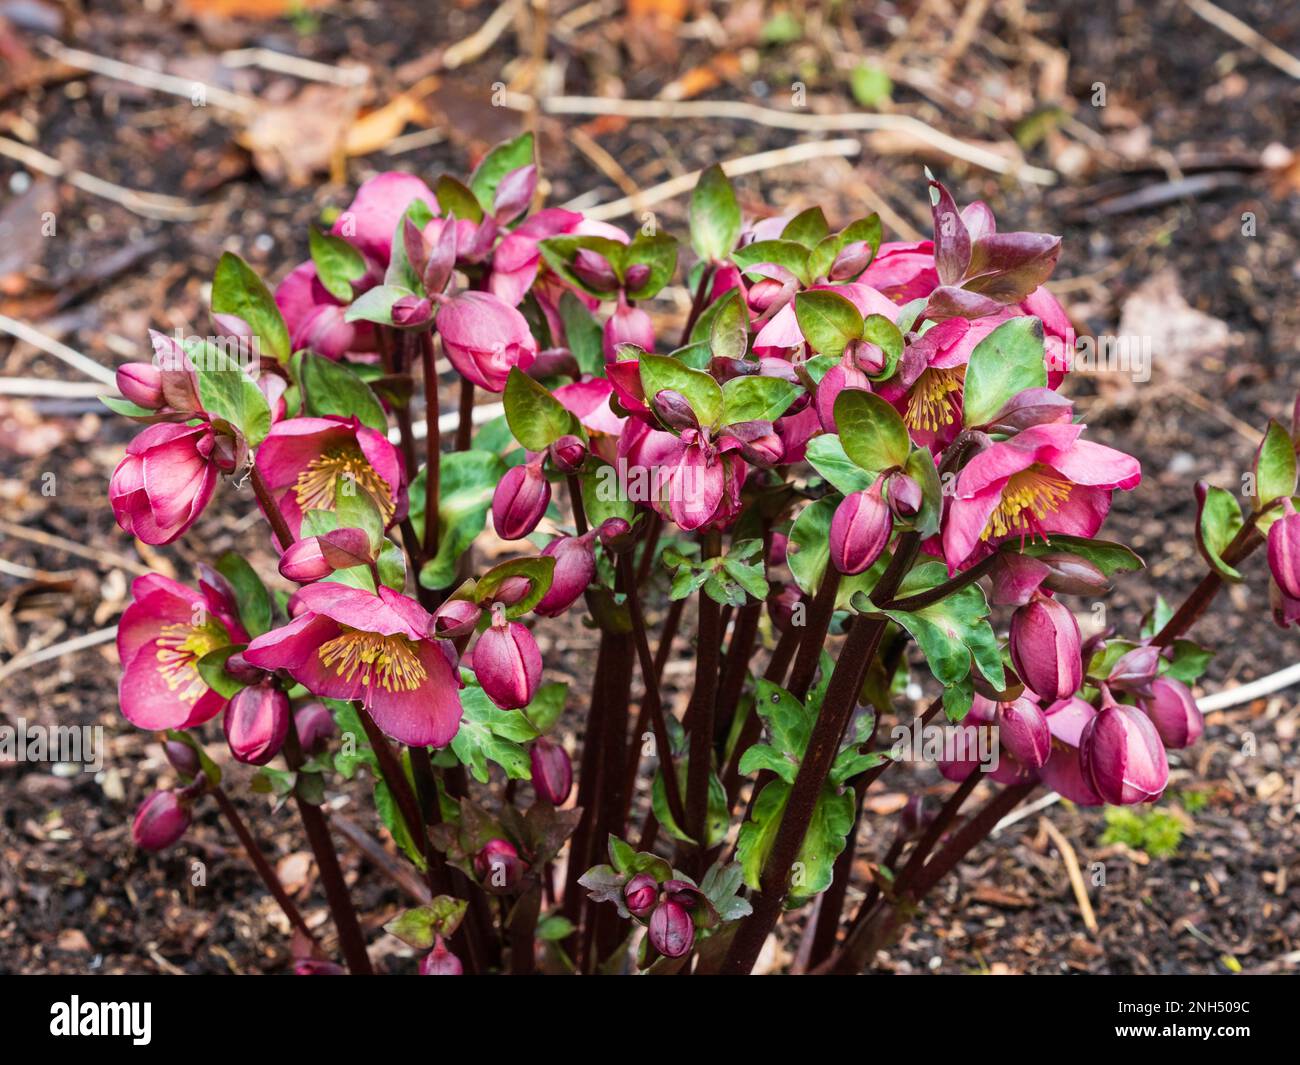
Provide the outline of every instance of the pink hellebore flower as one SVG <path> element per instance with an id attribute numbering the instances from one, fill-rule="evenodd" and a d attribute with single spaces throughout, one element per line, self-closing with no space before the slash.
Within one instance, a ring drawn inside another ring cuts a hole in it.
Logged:
<path id="1" fill-rule="evenodd" d="M 618 346 L 627 343 L 634 344 L 647 351 L 654 351 L 655 335 L 652 320 L 645 310 L 628 304 L 621 292 L 616 309 L 603 325 L 603 352 L 607 362 L 614 361 Z"/>
<path id="2" fill-rule="evenodd" d="M 133 600 L 120 619 L 117 635 L 117 648 L 122 667 L 118 696 L 124 716 L 138 727 L 154 730 L 190 728 L 213 718 L 227 702 L 203 680 L 196 666 L 198 660 L 213 651 L 248 640 L 227 589 L 204 581 L 199 592 L 157 573 L 136 578 L 131 587 Z"/>
<path id="3" fill-rule="evenodd" d="M 253 640 L 243 654 L 249 662 L 266 670 L 284 669 L 318 697 L 362 701 L 381 730 L 398 741 L 415 746 L 446 746 L 456 734 L 462 714 L 457 674 L 442 645 L 432 638 L 432 618 L 415 600 L 381 585 L 377 594 L 331 581 L 304 586 L 295 594 L 291 605 L 299 611 L 290 623 Z"/>
<path id="4" fill-rule="evenodd" d="M 370 259 L 385 267 L 389 262 L 393 238 L 400 220 L 412 201 L 418 199 L 426 203 L 435 214 L 439 209 L 435 195 L 423 180 L 409 173 L 393 171 L 379 174 L 367 180 L 359 187 L 351 204 L 338 217 L 331 232 L 350 242 Z"/>
<path id="5" fill-rule="evenodd" d="M 309 261 L 296 266 L 277 286 L 274 298 L 288 328 L 292 350 L 307 349 L 332 360 L 338 360 L 347 352 L 371 351 L 374 346 L 374 326 L 365 322 L 349 322 L 345 320 L 346 305 L 330 294 L 319 280 L 315 264 Z M 356 292 L 367 286 L 368 277 L 356 285 Z"/>
<path id="6" fill-rule="evenodd" d="M 372 500 L 387 526 L 404 516 L 407 505 L 404 463 L 400 453 L 382 433 L 362 425 L 356 417 L 299 417 L 277 423 L 257 450 L 256 465 L 278 503 L 291 531 L 299 537 L 304 513 L 309 510 L 334 510 L 340 485 L 344 491 L 363 492 Z"/>
<path id="7" fill-rule="evenodd" d="M 1091 704 L 1079 697 L 1074 696 L 1052 703 L 1045 712 L 1052 741 L 1051 753 L 1041 772 L 1043 782 L 1069 800 L 1081 806 L 1099 806 L 1105 803 L 1082 772 L 1079 747 L 1082 734 L 1090 721 L 1098 714 Z"/>
<path id="8" fill-rule="evenodd" d="M 494 611 L 492 624 L 481 634 L 473 650 L 472 665 L 476 676 L 484 691 L 497 706 L 506 710 L 523 708 L 531 702 L 539 687 L 543 668 L 541 656 L 531 632 L 521 623 L 506 620 L 504 611 Z"/>
<path id="9" fill-rule="evenodd" d="M 537 277 L 541 263 L 539 242 L 544 239 L 573 232 L 583 220 L 582 215 L 559 208 L 549 208 L 538 212 L 505 235 L 495 248 L 492 259 L 492 272 L 489 277 L 488 291 L 512 307 L 518 306 Z"/>
<path id="10" fill-rule="evenodd" d="M 139 807 L 132 824 L 132 838 L 142 850 L 151 851 L 163 850 L 175 843 L 183 836 L 191 821 L 191 804 L 182 800 L 174 790 L 154 791 Z"/>
<path id="11" fill-rule="evenodd" d="M 1079 743 L 1082 774 L 1106 804 L 1127 805 L 1157 801 L 1168 783 L 1169 770 L 1164 746 L 1152 720 L 1136 707 L 1111 701 L 1083 729 Z"/>
<path id="12" fill-rule="evenodd" d="M 537 345 L 521 312 L 490 293 L 477 291 L 465 291 L 454 296 L 439 307 L 434 323 L 450 360 L 459 373 L 476 385 L 494 393 L 503 392 L 510 369 L 517 367 L 525 371 L 536 358 Z"/>
<path id="13" fill-rule="evenodd" d="M 1010 538 L 1023 539 L 1059 533 L 1089 538 L 1095 535 L 1109 510 L 1112 491 L 1137 487 L 1142 475 L 1137 459 L 1114 449 L 1080 439 L 1084 425 L 1055 423 L 1032 427 L 975 455 L 960 472 L 948 510 L 943 531 L 943 554 L 953 572 L 982 546 Z"/>
<path id="14" fill-rule="evenodd" d="M 202 513 L 214 491 L 219 471 L 215 455 L 216 439 L 208 423 L 196 426 L 172 423 L 160 423 L 146 427 L 127 446 L 126 455 L 114 471 L 109 486 L 109 498 L 117 522 L 122 529 L 151 545 L 170 544 L 184 533 Z"/>

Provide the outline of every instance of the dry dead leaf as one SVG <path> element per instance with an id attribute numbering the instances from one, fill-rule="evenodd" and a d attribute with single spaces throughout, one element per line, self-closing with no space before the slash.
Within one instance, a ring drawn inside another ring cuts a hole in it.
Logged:
<path id="1" fill-rule="evenodd" d="M 405 92 L 396 96 L 386 104 L 359 117 L 347 132 L 344 145 L 347 156 L 362 156 L 381 150 L 400 135 L 409 122 L 428 122 L 428 113 L 422 102 Z"/>
<path id="2" fill-rule="evenodd" d="M 284 18 L 302 11 L 326 7 L 331 0 L 183 0 L 183 8 L 194 16 L 221 19 L 243 18 L 261 20 Z"/>
<path id="3" fill-rule="evenodd" d="M 357 90 L 321 85 L 309 85 L 289 101 L 265 106 L 238 139 L 240 144 L 251 152 L 258 170 L 268 181 L 284 180 L 296 188 L 310 184 L 316 174 L 329 171 L 342 152 L 358 108 Z"/>

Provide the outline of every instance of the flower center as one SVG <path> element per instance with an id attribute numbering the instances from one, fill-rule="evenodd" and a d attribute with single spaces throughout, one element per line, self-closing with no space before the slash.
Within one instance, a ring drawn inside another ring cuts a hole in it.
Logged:
<path id="1" fill-rule="evenodd" d="M 981 534 L 981 540 L 1011 535 L 1030 536 L 1037 534 L 1046 536 L 1041 527 L 1041 519 L 1058 511 L 1071 493 L 1071 482 L 1044 466 L 1036 464 L 1011 476 L 1003 489 L 1000 500 Z"/>
<path id="2" fill-rule="evenodd" d="M 965 369 L 964 365 L 948 368 L 926 368 L 917 379 L 909 396 L 905 420 L 910 429 L 923 431 L 936 432 L 957 420 L 960 412 L 960 401 Z"/>
<path id="3" fill-rule="evenodd" d="M 373 690 L 377 686 L 391 692 L 415 691 L 428 676 L 418 655 L 415 643 L 406 637 L 398 635 L 384 635 L 345 628 L 342 634 L 324 643 L 318 650 L 321 663 L 334 668 L 337 675 L 349 681 L 359 675 L 362 685 Z"/>
<path id="4" fill-rule="evenodd" d="M 387 526 L 396 508 L 392 499 L 390 487 L 371 465 L 357 446 L 343 445 L 328 448 L 310 462 L 298 476 L 294 488 L 297 501 L 302 510 L 335 510 L 339 484 L 344 485 L 344 493 L 355 493 L 359 488 L 371 497 Z"/>
<path id="5" fill-rule="evenodd" d="M 199 673 L 196 664 L 201 657 L 229 643 L 225 634 L 213 621 L 200 626 L 179 623 L 163 626 L 156 641 L 156 656 L 159 672 L 168 688 L 183 702 L 192 705 L 208 690 L 208 686 Z"/>

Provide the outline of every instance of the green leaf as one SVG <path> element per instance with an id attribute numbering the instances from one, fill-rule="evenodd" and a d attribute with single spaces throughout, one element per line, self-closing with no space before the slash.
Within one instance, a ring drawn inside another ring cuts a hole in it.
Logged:
<path id="1" fill-rule="evenodd" d="M 964 426 L 969 427 L 984 425 L 991 421 L 1014 396 L 1027 389 L 1047 386 L 1047 376 L 1044 361 L 1044 336 L 1042 321 L 1033 317 L 1019 317 L 1003 323 L 978 344 L 971 354 L 965 375 L 963 400 Z"/>
<path id="2" fill-rule="evenodd" d="M 270 431 L 271 423 L 270 408 L 264 395 L 250 376 L 211 343 L 187 344 L 187 354 L 195 367 L 199 397 L 204 409 L 215 418 L 223 419 L 242 433 L 250 447 L 256 447 Z"/>
<path id="3" fill-rule="evenodd" d="M 262 280 L 243 259 L 231 252 L 225 252 L 219 260 L 212 286 L 211 308 L 214 312 L 236 316 L 246 322 L 257 340 L 260 351 L 282 362 L 287 361 L 291 353 L 288 329 L 270 291 Z"/>
<path id="4" fill-rule="evenodd" d="M 635 506 L 620 489 L 616 467 L 602 463 L 593 468 L 582 471 L 579 476 L 583 506 L 591 528 L 597 528 L 611 518 L 620 518 L 631 523 L 636 519 Z"/>
<path id="5" fill-rule="evenodd" d="M 346 322 L 365 321 L 393 326 L 392 307 L 399 300 L 416 294 L 413 290 L 404 286 L 385 284 L 370 289 L 358 296 L 346 309 L 344 316 Z"/>
<path id="6" fill-rule="evenodd" d="M 689 211 L 691 243 L 698 257 L 705 262 L 723 260 L 733 251 L 740 236 L 742 225 L 742 214 L 731 183 L 718 164 L 703 170 L 692 194 Z"/>
<path id="7" fill-rule="evenodd" d="M 522 712 L 540 735 L 552 729 L 562 714 L 568 694 L 568 684 L 560 682 L 549 682 L 541 685 L 533 700 Z"/>
<path id="8" fill-rule="evenodd" d="M 469 186 L 485 212 L 492 213 L 497 186 L 507 173 L 533 163 L 535 159 L 533 134 L 529 132 L 494 147 L 482 160 L 471 176 Z"/>
<path id="9" fill-rule="evenodd" d="M 355 247 L 343 238 L 323 233 L 313 226 L 309 230 L 309 243 L 311 258 L 316 268 L 317 277 L 327 292 L 342 303 L 351 303 L 354 293 L 352 283 L 363 278 L 367 271 L 365 259 Z"/>
<path id="10" fill-rule="evenodd" d="M 536 931 L 537 938 L 544 942 L 560 942 L 568 938 L 574 933 L 575 929 L 574 923 L 560 913 L 546 914 L 538 923 Z"/>
<path id="11" fill-rule="evenodd" d="M 876 479 L 875 475 L 865 471 L 850 459 L 845 452 L 839 436 L 823 432 L 809 441 L 806 450 L 806 459 L 828 482 L 845 495 L 865 489 Z M 917 455 L 925 454 L 918 450 Z"/>
<path id="12" fill-rule="evenodd" d="M 710 327 L 709 342 L 711 355 L 721 358 L 739 359 L 747 355 L 749 335 L 749 311 L 740 299 L 739 289 L 731 289 L 720 298 L 715 305 Z"/>
<path id="13" fill-rule="evenodd" d="M 604 300 L 614 299 L 617 293 L 613 290 L 604 291 L 592 287 L 572 269 L 573 260 L 580 248 L 595 252 L 607 259 L 619 279 L 623 276 L 622 269 L 628 247 L 621 242 L 603 237 L 586 235 L 582 236 L 563 236 L 547 238 L 538 243 L 539 250 L 547 265 L 571 285 L 580 290 Z"/>
<path id="14" fill-rule="evenodd" d="M 970 584 L 948 595 L 942 600 L 912 612 L 889 610 L 882 611 L 911 634 L 924 654 L 935 678 L 945 685 L 955 685 L 968 677 L 972 658 L 981 674 L 999 691 L 1006 685 L 998 640 L 988 622 L 989 609 L 985 594 L 978 584 Z M 948 571 L 942 562 L 926 562 L 913 569 L 900 585 L 898 597 L 903 598 L 932 588 L 946 581 Z"/>
<path id="15" fill-rule="evenodd" d="M 889 76 L 883 69 L 861 62 L 850 73 L 850 88 L 855 101 L 865 109 L 876 110 L 892 99 L 893 83 Z"/>
<path id="16" fill-rule="evenodd" d="M 224 553 L 217 561 L 215 569 L 232 585 L 241 624 L 250 637 L 257 637 L 269 631 L 272 626 L 272 609 L 271 598 L 260 577 L 250 563 L 241 554 L 232 551 Z"/>
<path id="17" fill-rule="evenodd" d="M 315 416 L 339 415 L 344 417 L 355 415 L 364 425 L 381 433 L 387 433 L 388 423 L 384 408 L 369 386 L 348 366 L 308 351 L 302 351 L 295 356 L 306 412 Z"/>
<path id="18" fill-rule="evenodd" d="M 536 452 L 543 451 L 554 441 L 567 434 L 584 435 L 576 418 L 542 385 L 514 366 L 509 373 L 503 396 L 506 419 L 513 435 L 524 448 Z"/>
<path id="19" fill-rule="evenodd" d="M 710 771 L 707 807 L 707 846 L 711 847 L 723 841 L 727 833 L 730 812 L 722 784 L 716 773 Z M 663 829 L 675 839 L 692 843 L 692 838 L 678 826 L 672 816 L 668 804 L 662 769 L 656 773 L 652 788 L 652 808 Z M 681 795 L 685 796 L 689 758 L 680 755 L 675 760 Z"/>
<path id="20" fill-rule="evenodd" d="M 100 396 L 99 399 L 102 404 L 115 413 L 134 419 L 151 419 L 158 413 L 151 409 L 142 407 L 130 401 L 118 396 Z"/>
<path id="21" fill-rule="evenodd" d="M 830 227 L 820 206 L 814 206 L 801 211 L 788 222 L 780 235 L 781 240 L 799 243 L 810 250 L 830 234 Z"/>
<path id="22" fill-rule="evenodd" d="M 1277 500 L 1295 494 L 1297 479 L 1297 461 L 1294 445 L 1287 430 L 1276 420 L 1271 419 L 1255 459 L 1255 509 L 1262 509 Z"/>
<path id="23" fill-rule="evenodd" d="M 567 344 L 582 372 L 596 376 L 604 376 L 604 363 L 602 329 L 592 314 L 573 292 L 567 290 L 562 293 L 559 305 L 559 311 L 564 327 Z"/>
<path id="24" fill-rule="evenodd" d="M 388 784 L 382 779 L 376 779 L 373 791 L 375 806 L 381 822 L 389 831 L 394 841 L 406 856 L 423 872 L 427 867 L 427 862 L 412 835 Z"/>
<path id="25" fill-rule="evenodd" d="M 449 938 L 460 925 L 468 906 L 468 901 L 442 895 L 436 897 L 429 903 L 423 906 L 407 910 L 383 926 L 385 930 L 416 950 L 427 950 L 433 947 L 436 937 Z"/>
<path id="26" fill-rule="evenodd" d="M 449 175 L 442 175 L 434 186 L 435 197 L 445 215 L 476 223 L 481 222 L 484 216 L 484 206 L 480 204 L 473 191 L 457 179 Z M 490 211 L 491 204 L 486 205 Z"/>
<path id="27" fill-rule="evenodd" d="M 1243 578 L 1240 572 L 1221 558 L 1222 553 L 1240 531 L 1244 523 L 1240 505 L 1235 497 L 1225 489 L 1201 484 L 1197 489 L 1199 510 L 1196 538 L 1198 549 L 1207 562 L 1224 578 L 1232 582 L 1240 582 Z"/>
<path id="28" fill-rule="evenodd" d="M 713 906 L 722 922 L 732 921 L 748 915 L 752 912 L 752 905 L 738 894 L 743 882 L 743 870 L 738 862 L 724 864 L 720 861 L 713 864 L 700 881 L 699 888 Z"/>
<path id="29" fill-rule="evenodd" d="M 774 422 L 783 415 L 799 394 L 800 389 L 791 382 L 779 378 L 754 375 L 747 375 L 730 379 L 722 386 L 723 404 L 721 424 L 725 426 L 750 421 L 761 421 Z"/>
<path id="30" fill-rule="evenodd" d="M 885 356 L 885 364 L 881 371 L 871 376 L 873 380 L 885 380 L 893 376 L 898 363 L 903 354 L 904 344 L 902 333 L 896 325 L 883 315 L 871 314 L 864 319 L 863 339 L 880 347 Z"/>
<path id="31" fill-rule="evenodd" d="M 437 554 L 422 567 L 419 578 L 424 587 L 447 588 L 455 581 L 457 563 L 461 556 L 483 529 L 496 487 L 506 472 L 506 464 L 496 455 L 487 451 L 470 450 L 443 454 L 440 468 L 440 497 L 438 501 L 439 543 Z M 422 469 L 410 489 L 411 520 L 417 534 L 422 537 L 425 514 L 425 488 L 426 470 Z"/>
<path id="32" fill-rule="evenodd" d="M 863 315 L 851 301 L 831 290 L 817 289 L 798 293 L 795 298 L 795 313 L 801 332 L 814 351 L 838 359 L 849 343 L 862 337 L 864 326 Z"/>
<path id="33" fill-rule="evenodd" d="M 224 699 L 229 699 L 248 685 L 230 675 L 225 668 L 226 662 L 230 656 L 242 650 L 244 645 L 229 645 L 210 652 L 197 660 L 195 666 L 204 682 Z"/>
<path id="34" fill-rule="evenodd" d="M 799 700 L 783 688 L 764 678 L 760 678 L 757 683 L 755 710 L 764 721 L 774 746 L 783 754 L 793 759 L 796 763 L 802 759 L 811 734 L 813 717 Z"/>
<path id="35" fill-rule="evenodd" d="M 809 250 L 794 241 L 776 240 L 765 240 L 753 242 L 736 249 L 731 256 L 733 262 L 743 271 L 752 266 L 763 263 L 773 263 L 789 270 L 801 281 L 807 284 L 809 280 Z"/>
<path id="36" fill-rule="evenodd" d="M 451 750 L 478 782 L 486 784 L 489 780 L 488 761 L 495 762 L 504 769 L 508 778 L 525 780 L 531 777 L 529 754 L 522 745 L 540 734 L 520 711 L 508 711 L 497 708 L 477 684 L 469 684 L 460 693 L 463 715 L 457 732 L 451 742 Z"/>
<path id="37" fill-rule="evenodd" d="M 671 357 L 646 354 L 639 359 L 640 377 L 645 396 L 649 402 L 663 390 L 676 391 L 685 397 L 703 427 L 716 426 L 722 416 L 724 404 L 723 391 L 715 380 L 705 372 L 691 369 Z"/>
<path id="38" fill-rule="evenodd" d="M 1046 554 L 1068 553 L 1078 556 L 1096 565 L 1108 578 L 1118 572 L 1136 571 L 1145 567 L 1142 559 L 1126 546 L 1117 543 L 1101 540 L 1090 540 L 1062 534 L 1052 534 L 1050 542 L 1036 541 L 1025 544 L 1020 553 L 1035 557 Z"/>
<path id="39" fill-rule="evenodd" d="M 167 729 L 166 734 L 168 739 L 177 742 L 183 743 L 191 748 L 196 754 L 199 760 L 200 770 L 212 786 L 218 786 L 222 780 L 222 771 L 208 755 L 206 751 L 193 732 L 187 730 Z"/>
<path id="40" fill-rule="evenodd" d="M 825 786 L 819 795 L 805 836 L 790 872 L 790 887 L 786 902 L 787 908 L 797 906 L 829 887 L 832 879 L 834 861 L 844 847 L 853 819 L 853 801 L 849 793 Z M 741 827 L 737 843 L 737 852 L 747 885 L 756 890 L 760 887 L 762 871 L 771 852 L 790 792 L 790 786 L 780 779 L 765 785 L 755 802 L 750 820 Z"/>
<path id="41" fill-rule="evenodd" d="M 492 601 L 506 580 L 516 577 L 522 577 L 531 582 L 528 593 L 515 602 L 505 607 L 505 617 L 512 619 L 524 616 L 532 610 L 550 588 L 554 575 L 555 559 L 549 556 L 540 555 L 509 560 L 488 570 L 474 585 L 474 600 L 482 606 Z"/>
<path id="42" fill-rule="evenodd" d="M 834 415 L 845 454 L 865 471 L 876 472 L 903 466 L 909 457 L 910 441 L 906 425 L 893 406 L 876 394 L 857 389 L 844 389 L 837 396 L 834 405 Z"/>
<path id="43" fill-rule="evenodd" d="M 742 775 L 749 776 L 764 770 L 771 772 L 787 783 L 792 784 L 797 774 L 798 763 L 772 745 L 756 743 L 746 749 L 738 764 L 739 771 Z"/>
<path id="44" fill-rule="evenodd" d="M 914 529 L 924 537 L 928 537 L 938 532 L 942 510 L 942 486 L 934 460 L 928 449 L 918 448 L 912 452 L 904 465 L 904 472 L 918 484 L 922 491 L 922 507 L 911 523 Z M 1053 543 L 1058 542 L 1054 536 Z"/>

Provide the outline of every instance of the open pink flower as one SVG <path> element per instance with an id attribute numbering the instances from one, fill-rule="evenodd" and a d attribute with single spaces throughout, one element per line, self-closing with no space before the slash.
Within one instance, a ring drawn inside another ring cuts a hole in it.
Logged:
<path id="1" fill-rule="evenodd" d="M 385 267 L 389 262 L 393 238 L 402 216 L 413 200 L 423 200 L 435 214 L 439 209 L 435 195 L 423 180 L 409 173 L 394 171 L 379 174 L 369 179 L 359 187 L 351 204 L 340 214 L 333 227 L 332 233 L 345 239 L 370 259 Z"/>
<path id="2" fill-rule="evenodd" d="M 247 635 L 239 623 L 229 589 L 216 577 L 204 581 L 199 592 L 157 573 L 136 578 L 131 587 L 133 601 L 122 614 L 117 633 L 117 647 L 123 670 L 119 683 L 119 697 L 123 715 L 138 727 L 156 730 L 193 727 L 215 717 L 227 700 L 210 688 L 200 675 L 195 663 L 207 654 L 227 646 L 247 641 Z"/>
<path id="3" fill-rule="evenodd" d="M 583 221 L 583 215 L 559 208 L 548 208 L 534 214 L 502 238 L 495 248 L 492 259 L 492 272 L 489 277 L 487 290 L 512 307 L 518 306 L 537 277 L 541 263 L 539 244 L 542 239 L 574 232 Z"/>
<path id="4" fill-rule="evenodd" d="M 309 510 L 334 510 L 339 487 L 365 493 L 374 503 L 387 526 L 405 515 L 407 501 L 404 464 L 400 452 L 379 432 L 362 425 L 355 416 L 348 418 L 332 416 L 295 418 L 277 423 L 257 450 L 256 465 L 276 499 L 292 533 L 298 538 L 304 513 Z"/>
<path id="5" fill-rule="evenodd" d="M 486 292 L 466 291 L 455 296 L 440 306 L 434 321 L 448 357 L 457 371 L 477 386 L 496 393 L 503 392 L 511 368 L 528 369 L 537 355 L 537 345 L 522 314 L 496 296 Z"/>
<path id="6" fill-rule="evenodd" d="M 1137 459 L 1109 447 L 1080 439 L 1084 425 L 1053 423 L 1033 427 L 974 456 L 959 475 L 945 519 L 942 553 L 953 571 L 969 559 L 981 544 L 992 544 L 1008 538 L 1029 538 L 1059 533 L 1089 538 L 1095 534 L 1108 513 L 1113 490 L 1135 488 L 1142 477 Z"/>
<path id="7" fill-rule="evenodd" d="M 158 423 L 145 428 L 128 445 L 126 455 L 114 471 L 109 486 L 110 502 L 119 527 L 149 544 L 160 545 L 172 542 L 185 532 L 199 516 L 212 496 L 218 475 L 214 452 L 216 441 L 210 426 L 206 423 L 196 426 L 172 423 Z"/>
<path id="8" fill-rule="evenodd" d="M 361 700 L 381 730 L 400 742 L 421 746 L 446 746 L 457 732 L 462 713 L 458 676 L 442 645 L 432 637 L 432 618 L 415 600 L 381 585 L 377 594 L 333 581 L 304 586 L 295 594 L 292 605 L 298 612 L 293 621 L 252 641 L 243 654 L 250 663 L 266 670 L 285 669 L 313 693 L 326 699 Z"/>

